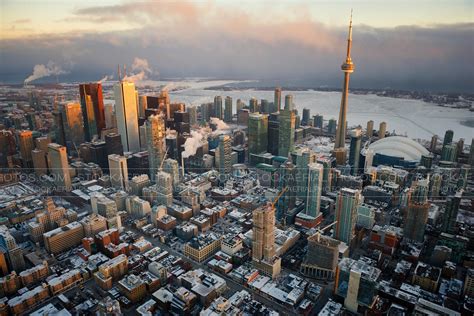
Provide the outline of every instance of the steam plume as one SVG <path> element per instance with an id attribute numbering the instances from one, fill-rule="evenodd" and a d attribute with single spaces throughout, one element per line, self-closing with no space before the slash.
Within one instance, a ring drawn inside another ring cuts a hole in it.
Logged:
<path id="1" fill-rule="evenodd" d="M 64 70 L 58 65 L 51 61 L 49 61 L 46 65 L 42 64 L 38 64 L 34 66 L 32 74 L 24 80 L 25 85 L 26 84 L 35 80 L 53 75 L 59 75 L 68 73 L 68 72 Z"/>

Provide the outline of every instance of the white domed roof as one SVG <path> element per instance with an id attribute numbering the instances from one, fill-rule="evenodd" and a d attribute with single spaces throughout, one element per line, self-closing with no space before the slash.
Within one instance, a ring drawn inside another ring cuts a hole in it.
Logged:
<path id="1" fill-rule="evenodd" d="M 378 153 L 384 155 L 396 157 L 402 157 L 406 160 L 410 161 L 415 160 L 420 160 L 422 155 L 429 155 L 429 151 L 420 144 L 413 140 L 409 138 L 400 136 L 390 136 L 392 137 L 387 137 L 373 143 L 368 147 L 375 152 L 373 153 Z"/>

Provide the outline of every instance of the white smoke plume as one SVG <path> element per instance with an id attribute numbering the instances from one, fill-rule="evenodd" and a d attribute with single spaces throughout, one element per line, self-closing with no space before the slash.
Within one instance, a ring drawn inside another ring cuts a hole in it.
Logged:
<path id="1" fill-rule="evenodd" d="M 97 82 L 99 83 L 102 83 L 106 81 L 111 80 L 113 79 L 113 75 L 107 75 L 105 76 L 101 79 Z"/>
<path id="2" fill-rule="evenodd" d="M 203 142 L 207 141 L 207 136 L 209 133 L 209 129 L 207 128 L 202 128 L 198 130 L 192 130 L 191 133 L 191 137 L 186 139 L 186 141 L 184 144 L 184 150 L 182 153 L 182 157 L 184 158 L 188 158 L 196 154 L 197 149 L 201 146 Z"/>
<path id="3" fill-rule="evenodd" d="M 142 81 L 147 79 L 149 75 L 153 73 L 152 69 L 151 69 L 147 60 L 136 57 L 135 58 L 132 67 L 133 74 L 125 76 L 123 79 L 124 81 L 137 82 Z"/>
<path id="4" fill-rule="evenodd" d="M 215 124 L 217 128 L 214 132 L 208 127 L 203 127 L 197 130 L 191 130 L 191 137 L 187 139 L 184 145 L 184 150 L 182 154 L 183 158 L 188 158 L 195 155 L 197 150 L 202 144 L 204 142 L 206 142 L 209 135 L 216 135 L 221 134 L 222 131 L 226 130 L 230 130 L 230 127 L 224 122 L 218 118 L 212 117 L 210 122 Z"/>
<path id="5" fill-rule="evenodd" d="M 33 81 L 41 78 L 50 76 L 55 75 L 59 75 L 68 73 L 68 72 L 52 61 L 49 61 L 46 65 L 42 64 L 38 64 L 34 66 L 32 74 L 24 80 L 25 85 L 26 84 Z"/>
<path id="6" fill-rule="evenodd" d="M 216 125 L 217 129 L 216 131 L 221 130 L 227 130 L 231 128 L 222 120 L 216 117 L 211 117 L 210 119 L 211 123 Z"/>

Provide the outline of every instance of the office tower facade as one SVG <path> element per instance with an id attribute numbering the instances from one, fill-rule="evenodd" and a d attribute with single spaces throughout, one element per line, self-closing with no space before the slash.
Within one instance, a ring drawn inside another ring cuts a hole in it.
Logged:
<path id="1" fill-rule="evenodd" d="M 222 174 L 228 174 L 231 172 L 232 166 L 232 140 L 230 136 L 228 135 L 220 135 L 219 138 L 219 144 L 217 149 L 218 153 L 219 172 Z"/>
<path id="2" fill-rule="evenodd" d="M 47 154 L 42 150 L 38 149 L 34 149 L 33 151 L 32 149 L 32 157 L 34 170 L 36 175 L 39 176 L 47 174 L 48 169 L 47 158 Z"/>
<path id="3" fill-rule="evenodd" d="M 355 234 L 355 226 L 357 222 L 357 210 L 360 203 L 362 203 L 362 196 L 360 191 L 352 189 L 346 188 L 342 188 L 338 194 L 336 202 L 335 219 L 337 222 L 335 226 L 333 237 L 338 240 L 350 245 L 353 238 Z"/>
<path id="4" fill-rule="evenodd" d="M 112 104 L 109 103 L 104 105 L 104 111 L 106 128 L 109 129 L 115 128 L 117 127 L 116 120 L 115 108 L 113 104 Z"/>
<path id="5" fill-rule="evenodd" d="M 32 132 L 28 130 L 23 130 L 18 133 L 19 148 L 20 150 L 21 157 L 22 163 L 24 168 L 30 168 L 33 166 L 32 163 L 32 150 L 34 149 L 34 145 L 33 136 Z"/>
<path id="6" fill-rule="evenodd" d="M 333 238 L 316 233 L 308 238 L 308 248 L 306 256 L 301 264 L 300 271 L 302 274 L 313 278 L 327 280 L 333 280 L 335 275 L 339 257 L 339 246 L 341 242 Z"/>
<path id="7" fill-rule="evenodd" d="M 11 156 L 16 153 L 16 144 L 14 135 L 12 131 L 6 130 L 0 130 L 0 168 L 5 168 L 9 167 L 9 156 Z"/>
<path id="8" fill-rule="evenodd" d="M 352 17 L 351 17 L 347 42 L 346 61 L 342 64 L 341 69 L 344 73 L 344 83 L 343 88 L 337 128 L 336 135 L 335 145 L 335 149 L 339 149 L 343 150 L 345 145 L 347 114 L 349 86 L 350 74 L 354 72 L 354 65 L 351 58 L 352 34 Z"/>
<path id="9" fill-rule="evenodd" d="M 139 95 L 138 102 L 138 116 L 141 118 L 145 117 L 145 112 L 148 107 L 148 103 L 147 100 L 148 100 L 147 96 L 142 96 L 144 95 L 140 96 Z"/>
<path id="10" fill-rule="evenodd" d="M 447 130 L 445 133 L 445 135 L 443 141 L 443 146 L 450 144 L 453 142 L 454 132 L 451 130 Z"/>
<path id="11" fill-rule="evenodd" d="M 280 111 L 279 118 L 279 123 L 280 131 L 279 129 L 278 152 L 278 156 L 288 157 L 289 153 L 294 150 L 294 139 L 296 124 L 296 116 L 294 110 L 288 109 L 285 104 L 285 109 Z M 291 103 L 293 101 L 287 101 Z"/>
<path id="12" fill-rule="evenodd" d="M 264 114 L 256 113 L 252 113 L 249 115 L 248 128 L 248 138 L 249 156 L 252 154 L 260 154 L 266 152 L 268 143 L 268 115 Z"/>
<path id="13" fill-rule="evenodd" d="M 197 125 L 197 107 L 195 106 L 188 106 L 187 109 L 186 109 L 189 115 L 189 123 L 192 127 L 193 126 Z"/>
<path id="14" fill-rule="evenodd" d="M 268 132 L 268 147 L 267 151 L 272 154 L 274 155 L 278 155 L 278 150 L 280 127 L 279 114 L 278 112 L 274 112 L 269 115 Z"/>
<path id="15" fill-rule="evenodd" d="M 445 209 L 443 219 L 442 231 L 447 233 L 454 234 L 456 233 L 456 224 L 459 208 L 463 193 L 463 190 L 459 190 L 453 195 L 448 197 L 446 201 Z"/>
<path id="16" fill-rule="evenodd" d="M 313 125 L 314 127 L 322 129 L 323 127 L 324 118 L 323 115 L 319 114 L 317 114 L 316 116 L 315 114 L 313 121 Z"/>
<path id="17" fill-rule="evenodd" d="M 227 122 L 232 122 L 232 113 L 233 115 L 232 106 L 232 98 L 229 96 L 228 95 L 225 99 L 225 104 L 224 117 L 224 121 Z"/>
<path id="18" fill-rule="evenodd" d="M 474 165 L 474 137 L 471 142 L 469 156 L 469 163 L 471 166 L 472 168 Z"/>
<path id="19" fill-rule="evenodd" d="M 252 217 L 253 219 L 253 223 L 252 258 L 255 266 L 263 272 L 273 278 L 280 274 L 281 266 L 281 258 L 276 257 L 275 240 L 275 210 L 270 203 L 253 211 Z"/>
<path id="20" fill-rule="evenodd" d="M 101 83 L 88 83 L 79 85 L 80 99 L 80 103 L 82 108 L 82 112 L 84 127 L 84 136 L 87 141 L 91 141 L 95 135 L 100 135 L 101 132 L 106 126 L 104 107 L 102 89 Z"/>
<path id="21" fill-rule="evenodd" d="M 251 113 L 254 113 L 259 112 L 258 101 L 257 99 L 253 97 L 249 101 L 249 108 Z"/>
<path id="22" fill-rule="evenodd" d="M 351 131 L 350 136 L 351 141 L 350 144 L 349 160 L 349 164 L 351 167 L 351 175 L 355 175 L 359 174 L 359 166 L 360 154 L 362 137 L 362 133 L 361 129 L 355 129 Z"/>
<path id="23" fill-rule="evenodd" d="M 281 109 L 281 88 L 277 87 L 274 92 L 274 105 L 273 103 L 274 108 L 274 112 L 280 111 Z"/>
<path id="24" fill-rule="evenodd" d="M 130 82 L 121 81 L 114 86 L 115 107 L 117 124 L 119 134 L 121 135 L 123 148 L 125 152 L 136 152 L 140 151 L 139 132 L 138 125 L 137 101 L 135 87 L 134 83 Z"/>
<path id="25" fill-rule="evenodd" d="M 169 173 L 162 171 L 158 171 L 156 175 L 157 197 L 156 199 L 157 203 L 163 205 L 168 206 L 172 204 L 173 199 L 173 195 L 172 177 Z"/>
<path id="26" fill-rule="evenodd" d="M 154 181 L 157 172 L 160 167 L 165 155 L 166 149 L 166 128 L 164 120 L 161 115 L 153 115 L 148 118 L 146 123 L 147 135 L 147 139 L 149 158 L 149 174 L 152 181 Z"/>
<path id="27" fill-rule="evenodd" d="M 295 207 L 297 194 L 296 169 L 295 165 L 291 161 L 291 159 L 289 159 L 280 166 L 279 175 L 279 189 L 282 190 L 286 189 L 286 190 L 278 201 L 277 206 L 277 218 L 280 220 L 286 219 L 287 211 L 291 210 Z"/>
<path id="28" fill-rule="evenodd" d="M 126 157 L 114 154 L 108 156 L 109 169 L 111 185 L 115 188 L 125 190 L 123 191 L 128 191 L 129 187 L 128 170 L 127 160 Z"/>
<path id="29" fill-rule="evenodd" d="M 385 136 L 387 129 L 387 123 L 385 122 L 381 122 L 379 126 L 379 128 L 378 135 L 379 139 L 383 139 Z"/>
<path id="30" fill-rule="evenodd" d="M 79 103 L 68 103 L 63 106 L 62 112 L 64 128 L 66 143 L 71 143 L 70 149 L 73 150 L 75 147 L 84 142 L 84 135 L 83 120 L 81 106 Z"/>
<path id="31" fill-rule="evenodd" d="M 309 125 L 310 117 L 310 109 L 306 108 L 303 109 L 303 114 L 301 122 L 301 126 L 302 125 L 304 126 Z"/>
<path id="32" fill-rule="evenodd" d="M 427 223 L 430 204 L 428 201 L 429 185 L 429 181 L 425 179 L 426 180 L 419 180 L 413 184 L 408 195 L 408 204 L 405 212 L 404 238 L 417 242 L 423 242 L 426 224 Z"/>
<path id="33" fill-rule="evenodd" d="M 332 171 L 332 162 L 331 158 L 327 157 L 319 156 L 321 157 L 317 157 L 316 162 L 322 165 L 323 167 L 322 191 L 323 193 L 328 192 L 331 190 L 332 180 L 332 174 L 331 169 Z"/>
<path id="34" fill-rule="evenodd" d="M 433 135 L 431 139 L 430 148 L 430 150 L 433 154 L 436 151 L 437 147 L 438 139 L 438 135 Z"/>
<path id="35" fill-rule="evenodd" d="M 107 156 L 113 154 L 119 155 L 123 155 L 123 148 L 120 135 L 116 133 L 109 133 L 105 135 L 106 152 Z"/>
<path id="36" fill-rule="evenodd" d="M 306 201 L 305 210 L 304 214 L 312 218 L 317 218 L 320 214 L 320 207 L 322 190 L 323 176 L 323 165 L 316 163 L 309 163 L 308 166 L 307 196 Z"/>
<path id="37" fill-rule="evenodd" d="M 17 244 L 15 238 L 11 234 L 7 227 L 4 225 L 0 225 L 0 251 L 6 254 L 6 258 L 10 269 L 8 270 L 12 271 L 21 272 L 25 267 L 25 263 L 22 250 Z"/>
<path id="38" fill-rule="evenodd" d="M 71 191 L 71 176 L 70 176 L 68 160 L 66 147 L 60 145 L 55 143 L 50 143 L 48 146 L 48 156 L 50 163 L 50 172 L 54 179 L 56 190 L 60 190 Z"/>
<path id="39" fill-rule="evenodd" d="M 214 99 L 214 116 L 220 119 L 222 119 L 223 115 L 223 108 L 222 97 L 220 96 L 215 96 Z"/>
<path id="40" fill-rule="evenodd" d="M 369 137 L 369 138 L 373 136 L 374 125 L 374 121 L 373 120 L 369 120 L 367 123 L 367 125 L 366 136 Z"/>

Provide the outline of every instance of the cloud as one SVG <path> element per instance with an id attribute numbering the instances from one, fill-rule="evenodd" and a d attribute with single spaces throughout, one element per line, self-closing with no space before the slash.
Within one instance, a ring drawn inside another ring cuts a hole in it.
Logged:
<path id="1" fill-rule="evenodd" d="M 22 24 L 31 23 L 31 19 L 18 19 L 16 20 L 15 20 L 11 23 L 16 24 Z"/>
<path id="2" fill-rule="evenodd" d="M 49 61 L 46 65 L 42 64 L 38 64 L 34 66 L 33 71 L 33 73 L 24 80 L 25 85 L 26 84 L 38 79 L 54 75 L 60 75 L 68 73 L 68 72 L 64 70 L 58 65 L 51 61 Z"/>
<path id="3" fill-rule="evenodd" d="M 100 7 L 90 7 L 74 11 L 74 17 L 82 22 L 93 21 L 100 22 L 111 18 L 124 24 L 129 24 L 132 29 L 106 32 L 77 32 L 65 34 L 51 34 L 27 38 L 0 40 L 2 47 L 2 58 L 0 62 L 0 81 L 19 81 L 38 60 L 62 60 L 68 55 L 78 65 L 72 73 L 64 77 L 73 80 L 90 80 L 115 70 L 117 65 L 129 60 L 134 60 L 128 79 L 138 81 L 153 78 L 158 74 L 149 65 L 160 70 L 160 77 L 214 77 L 234 79 L 271 79 L 277 84 L 285 85 L 289 82 L 304 82 L 310 86 L 326 85 L 340 88 L 342 75 L 340 66 L 344 59 L 347 31 L 347 27 L 332 27 L 313 20 L 303 4 L 295 5 L 291 11 L 277 11 L 258 18 L 243 9 L 226 10 L 212 2 L 176 2 L 172 1 L 156 2 L 147 1 Z M 352 56 L 357 69 L 351 78 L 351 88 L 384 88 L 471 91 L 474 78 L 474 66 L 472 62 L 474 35 L 474 23 L 386 28 L 379 28 L 360 24 L 355 21 L 354 27 Z M 133 69 L 134 64 L 142 68 Z"/>

